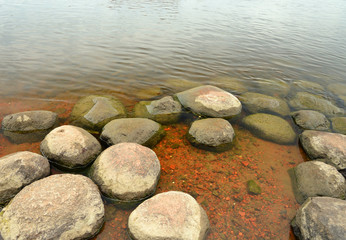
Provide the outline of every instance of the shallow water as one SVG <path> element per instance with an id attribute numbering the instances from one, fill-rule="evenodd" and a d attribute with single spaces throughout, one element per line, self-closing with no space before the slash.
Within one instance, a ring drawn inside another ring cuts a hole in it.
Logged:
<path id="1" fill-rule="evenodd" d="M 342 94 L 337 95 L 327 90 L 328 85 L 335 83 L 346 83 L 346 3 L 342 0 L 323 1 L 319 0 L 244 0 L 240 1 L 224 0 L 135 0 L 131 1 L 113 0 L 64 0 L 46 1 L 0 0 L 0 79 L 1 85 L 0 100 L 0 117 L 19 111 L 45 109 L 58 112 L 63 124 L 68 122 L 68 116 L 73 105 L 80 97 L 90 94 L 110 94 L 119 98 L 130 111 L 138 100 L 161 97 L 182 90 L 175 79 L 186 79 L 191 84 L 218 84 L 215 78 L 224 76 L 237 78 L 249 91 L 265 92 L 271 95 L 279 95 L 273 83 L 287 83 L 291 88 L 285 100 L 301 89 L 296 88 L 295 81 L 304 80 L 320 84 L 322 88 L 306 88 L 302 90 L 327 97 L 343 108 Z M 192 148 L 184 137 L 188 124 L 182 123 L 167 127 L 167 136 L 154 150 L 160 158 L 163 169 L 157 192 L 172 190 L 181 190 L 191 193 L 206 210 L 211 221 L 212 229 L 208 239 L 287 239 L 289 235 L 289 223 L 297 208 L 286 171 L 306 158 L 297 144 L 284 146 L 256 139 L 234 119 L 233 123 L 237 136 L 237 145 L 231 150 L 221 154 L 210 153 Z M 96 239 L 125 239 L 128 210 L 115 209 L 112 204 L 107 204 L 107 223 Z M 0 156 L 20 150 L 39 151 L 39 143 L 29 144 L 12 144 L 1 135 Z M 263 190 L 261 196 L 251 196 L 246 193 L 246 182 L 249 178 L 258 180 Z M 227 87 L 224 81 L 217 85 Z"/>

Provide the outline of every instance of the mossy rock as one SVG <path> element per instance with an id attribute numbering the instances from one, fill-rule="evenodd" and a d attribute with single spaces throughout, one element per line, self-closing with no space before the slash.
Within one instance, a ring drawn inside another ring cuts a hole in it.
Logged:
<path id="1" fill-rule="evenodd" d="M 253 195 L 257 195 L 261 194 L 262 190 L 261 192 L 261 187 L 253 180 L 249 180 L 247 183 L 247 189 L 248 193 Z"/>
<path id="2" fill-rule="evenodd" d="M 339 133 L 344 134 L 346 135 L 346 117 L 336 117 L 331 119 L 332 122 L 332 126 L 334 131 Z"/>
<path id="3" fill-rule="evenodd" d="M 346 95 L 346 84 L 340 83 L 336 83 L 328 85 L 327 89 L 332 93 L 336 95 Z"/>

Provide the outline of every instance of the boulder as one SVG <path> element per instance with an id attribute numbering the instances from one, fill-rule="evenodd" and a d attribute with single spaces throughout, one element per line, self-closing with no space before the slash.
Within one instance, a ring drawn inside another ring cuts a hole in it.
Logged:
<path id="1" fill-rule="evenodd" d="M 33 239 L 37 240 L 56 239 L 66 240 L 69 239 L 87 239 L 92 237 L 99 231 L 102 226 L 104 217 L 104 206 L 97 186 L 88 178 L 81 175 L 63 174 L 58 175 L 53 175 L 35 182 L 27 186 L 17 194 L 13 200 L 4 208 L 0 214 L 0 232 L 3 239 Z"/>
<path id="2" fill-rule="evenodd" d="M 299 209 L 296 214 L 295 221 L 292 222 L 292 226 L 295 234 L 300 238 L 298 239 L 307 240 L 319 239 L 322 240 L 344 240 L 346 235 L 346 201 L 344 200 L 327 197 L 314 197 L 308 199 Z"/>
<path id="3" fill-rule="evenodd" d="M 328 90 L 332 93 L 338 96 L 341 95 L 345 96 L 346 94 L 346 84 L 342 83 L 332 83 L 334 84 L 329 84 L 327 87 Z"/>
<path id="4" fill-rule="evenodd" d="M 346 135 L 346 117 L 336 117 L 331 119 L 332 123 L 333 130 L 336 132 Z"/>
<path id="5" fill-rule="evenodd" d="M 287 96 L 290 90 L 290 85 L 284 81 L 277 79 L 259 79 L 255 82 L 256 88 L 261 93 L 273 96 L 279 96 L 283 97 Z"/>
<path id="6" fill-rule="evenodd" d="M 178 122 L 182 113 L 182 108 L 180 102 L 176 101 L 170 96 L 167 96 L 159 100 L 149 101 L 142 101 L 136 104 L 134 108 L 135 116 L 141 118 L 148 118 L 153 120 L 162 124 L 167 124 L 174 123 Z"/>
<path id="7" fill-rule="evenodd" d="M 187 194 L 182 192 L 171 191 L 158 194 L 142 203 L 129 215 L 128 226 L 130 237 L 135 240 L 156 239 L 177 240 L 175 239 L 188 240 L 192 239 L 197 240 L 204 240 L 210 227 L 208 217 L 203 209 L 194 198 Z"/>
<path id="8" fill-rule="evenodd" d="M 246 117 L 242 120 L 243 124 L 254 134 L 263 139 L 275 142 L 281 144 L 290 144 L 295 142 L 296 136 L 295 132 L 287 121 L 277 116 L 272 115 L 263 113 L 256 113 L 258 114 L 253 114 Z"/>
<path id="9" fill-rule="evenodd" d="M 155 191 L 160 175 L 160 163 L 155 153 L 150 149 L 135 143 L 120 143 L 105 149 L 93 164 L 90 170 L 90 176 L 93 180 L 100 188 L 103 194 L 114 199 L 124 201 L 136 201 L 151 196 Z"/>
<path id="10" fill-rule="evenodd" d="M 162 138 L 165 134 L 163 127 L 158 123 L 152 120 L 145 118 L 126 118 L 122 119 L 117 119 L 110 122 L 104 127 L 102 132 L 100 136 L 100 139 L 105 142 L 109 145 L 113 145 L 124 142 L 131 142 L 140 144 L 148 147 L 152 147 L 156 145 Z"/>
<path id="11" fill-rule="evenodd" d="M 234 131 L 231 125 L 228 121 L 221 118 L 207 118 L 209 119 L 204 119 L 193 122 L 187 134 L 187 138 L 192 145 L 197 147 L 202 148 L 213 151 L 224 151 L 230 148 L 235 135 Z"/>
<path id="12" fill-rule="evenodd" d="M 240 99 L 242 103 L 245 107 L 250 113 L 256 113 L 263 112 L 281 115 L 281 116 L 285 116 L 289 115 L 290 111 L 290 110 L 286 102 L 280 98 L 276 97 L 273 97 L 265 95 L 258 93 L 248 92 L 241 95 Z"/>
<path id="13" fill-rule="evenodd" d="M 309 162 L 304 162 L 295 167 L 294 169 L 296 180 L 297 189 L 299 193 L 297 200 L 301 204 L 309 197 L 325 196 L 337 198 L 344 198 L 346 194 L 346 184 L 345 179 L 341 173 L 339 173 L 335 167 L 329 165 L 319 161 L 307 161 Z"/>
<path id="14" fill-rule="evenodd" d="M 26 151 L 22 151 L 7 155 L 1 158 L 0 159 L 0 204 L 4 204 L 17 194 L 22 188 L 37 180 L 45 177 L 49 175 L 50 171 L 50 166 L 48 160 L 44 157 L 38 154 Z"/>
<path id="15" fill-rule="evenodd" d="M 42 154 L 46 157 L 53 163 L 64 168 L 70 169 L 87 167 L 92 161 L 94 161 L 101 151 L 101 146 L 97 139 L 84 129 L 77 127 L 69 125 L 64 125 L 53 130 L 47 135 L 41 143 L 40 148 Z"/>
<path id="16" fill-rule="evenodd" d="M 216 86 L 222 89 L 232 92 L 230 93 L 239 94 L 246 92 L 247 90 L 246 83 L 247 82 L 238 78 L 226 76 L 220 76 L 211 80 L 211 83 Z"/>
<path id="17" fill-rule="evenodd" d="M 305 130 L 300 136 L 300 141 L 304 150 L 310 158 L 314 160 L 318 160 L 326 163 L 335 167 L 339 170 L 346 169 L 346 135 L 335 133 L 322 132 L 318 131 L 310 130 Z"/>
<path id="18" fill-rule="evenodd" d="M 315 82 L 302 80 L 297 80 L 292 83 L 292 85 L 296 92 L 305 92 L 320 93 L 324 93 L 325 90 L 323 86 Z"/>
<path id="19" fill-rule="evenodd" d="M 117 98 L 110 96 L 95 95 L 91 95 L 82 98 L 76 103 L 72 111 L 70 116 L 71 124 L 81 127 L 90 131 L 98 132 L 109 122 L 114 119 L 122 118 L 126 117 L 126 113 L 125 108 L 121 102 Z"/>
<path id="20" fill-rule="evenodd" d="M 191 110 L 194 114 L 206 116 L 211 117 L 224 118 L 228 118 L 237 115 L 241 112 L 242 107 L 240 101 L 233 95 L 221 89 L 214 86 L 208 85 L 203 85 L 205 86 L 198 87 L 181 92 L 176 95 L 181 104 L 186 108 Z"/>
<path id="21" fill-rule="evenodd" d="M 330 123 L 324 114 L 311 110 L 299 110 L 301 111 L 293 112 L 291 115 L 293 119 L 297 126 L 307 130 L 326 130 L 330 129 Z"/>

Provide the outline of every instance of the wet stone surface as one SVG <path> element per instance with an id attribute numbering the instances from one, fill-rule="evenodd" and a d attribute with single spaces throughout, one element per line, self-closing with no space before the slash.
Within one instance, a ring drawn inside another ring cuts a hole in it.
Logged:
<path id="1" fill-rule="evenodd" d="M 331 119 L 333 130 L 334 131 L 338 133 L 344 134 L 345 136 L 346 132 L 346 117 L 336 117 Z"/>
<path id="2" fill-rule="evenodd" d="M 293 112 L 291 115 L 294 120 L 295 123 L 300 127 L 307 130 L 326 130 L 330 129 L 330 123 L 329 121 L 324 114 L 311 110 L 299 110 L 301 111 Z"/>

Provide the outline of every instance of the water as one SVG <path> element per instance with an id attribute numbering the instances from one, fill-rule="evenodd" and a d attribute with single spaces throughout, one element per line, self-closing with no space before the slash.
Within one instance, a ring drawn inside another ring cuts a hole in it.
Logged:
<path id="1" fill-rule="evenodd" d="M 262 87 L 271 88 L 271 84 L 257 85 L 266 80 L 272 80 L 293 86 L 294 81 L 305 80 L 320 84 L 324 88 L 333 83 L 346 83 L 346 2 L 342 0 L 323 1 L 319 0 L 244 0 L 240 1 L 224 0 L 135 0 L 131 1 L 89 0 L 48 0 L 44 1 L 0 0 L 0 117 L 12 113 L 25 110 L 46 109 L 58 112 L 64 123 L 68 123 L 67 119 L 72 106 L 80 97 L 90 94 L 110 94 L 119 98 L 130 111 L 137 100 L 153 98 L 175 93 L 179 89 L 172 83 L 172 79 L 186 79 L 193 83 L 212 84 L 216 77 L 224 76 L 235 77 L 245 84 L 249 91 L 263 91 Z M 257 139 L 235 121 L 234 125 L 240 144 L 232 150 L 220 155 L 202 152 L 191 147 L 187 142 L 181 141 L 177 153 L 170 158 L 166 151 L 174 142 L 176 137 L 182 140 L 186 129 L 184 124 L 179 124 L 168 130 L 168 137 L 154 149 L 157 153 L 164 169 L 157 192 L 171 190 L 182 190 L 193 194 L 206 210 L 211 219 L 212 229 L 209 239 L 261 238 L 266 239 L 287 239 L 289 232 L 288 224 L 298 206 L 294 200 L 286 170 L 304 160 L 305 156 L 297 144 L 290 146 L 281 146 Z M 126 238 L 126 220 L 130 211 L 115 209 L 110 203 L 107 207 L 107 222 L 98 239 L 113 239 L 116 233 L 120 239 Z M 1 156 L 18 150 L 28 150 L 39 152 L 38 144 L 13 144 L 1 136 Z M 249 198 L 243 183 L 250 178 L 258 179 L 264 189 L 264 195 Z M 340 107 L 344 107 L 341 98 L 327 91 L 314 93 L 336 100 Z M 212 172 L 219 167 L 228 168 L 230 172 Z M 201 166 L 209 166 L 207 175 Z M 211 187 L 206 183 L 211 183 L 218 186 Z M 166 162 L 167 157 L 174 160 Z M 255 165 L 258 169 L 248 168 Z M 208 164 L 201 160 L 208 159 Z"/>

